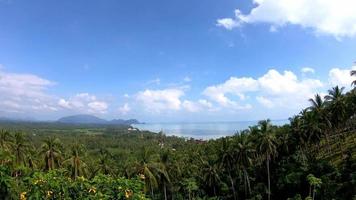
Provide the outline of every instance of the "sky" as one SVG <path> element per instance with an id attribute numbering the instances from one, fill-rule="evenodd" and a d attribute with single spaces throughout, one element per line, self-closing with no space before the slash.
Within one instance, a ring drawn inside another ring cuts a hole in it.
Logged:
<path id="1" fill-rule="evenodd" d="M 323 95 L 334 85 L 344 86 L 348 90 L 353 79 L 349 74 L 350 69 L 355 69 L 356 53 L 356 2 L 352 0 L 221 0 L 157 0 L 153 1 L 123 0 L 31 0 L 0 0 L 0 116 L 46 120 L 54 120 L 64 116 L 76 114 L 90 114 L 107 119 L 120 118 L 133 118 L 147 122 L 245 121 L 265 119 L 287 119 L 309 105 L 308 99 L 319 93 Z"/>

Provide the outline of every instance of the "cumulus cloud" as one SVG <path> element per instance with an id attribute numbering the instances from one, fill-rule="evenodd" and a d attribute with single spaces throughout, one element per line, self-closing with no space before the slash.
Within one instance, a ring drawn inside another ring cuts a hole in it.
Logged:
<path id="1" fill-rule="evenodd" d="M 296 108 L 300 108 L 306 105 L 308 99 L 312 97 L 318 90 L 323 87 L 323 83 L 319 80 L 315 79 L 307 79 L 299 80 L 297 76 L 293 72 L 289 71 L 285 71 L 281 73 L 276 70 L 270 70 L 264 75 L 258 79 L 259 85 L 260 90 L 259 91 L 260 95 L 259 102 L 268 107 L 278 106 L 285 107 Z"/>
<path id="2" fill-rule="evenodd" d="M 131 108 L 128 103 L 125 103 L 124 105 L 118 108 L 118 110 L 122 115 L 126 115 L 127 113 L 131 111 Z"/>
<path id="3" fill-rule="evenodd" d="M 108 106 L 108 105 L 105 101 L 101 101 L 97 99 L 97 97 L 88 93 L 80 93 L 68 99 L 67 100 L 62 98 L 58 100 L 58 105 L 63 108 L 66 109 L 72 110 L 77 112 L 92 113 L 102 114 L 107 112 Z"/>
<path id="4" fill-rule="evenodd" d="M 256 95 L 256 100 L 264 106 L 270 108 L 275 106 L 299 108 L 305 104 L 308 98 L 312 97 L 317 90 L 323 86 L 321 81 L 314 79 L 307 79 L 299 80 L 293 72 L 289 71 L 285 71 L 281 73 L 276 70 L 271 69 L 264 75 L 256 79 L 249 77 L 232 77 L 223 83 L 216 85 L 207 87 L 204 91 L 203 94 L 220 105 L 224 107 L 243 109 L 248 109 L 252 107 L 249 103 L 245 103 L 242 107 L 241 105 L 245 100 L 246 95 L 251 94 Z M 237 100 L 231 100 L 232 97 L 237 97 Z"/>
<path id="5" fill-rule="evenodd" d="M 230 30 L 243 24 L 264 23 L 270 24 L 274 29 L 290 24 L 312 29 L 317 34 L 325 34 L 332 35 L 336 37 L 352 37 L 356 35 L 356 1 L 352 0 L 272 0 L 253 0 L 255 6 L 248 14 L 244 14 L 238 9 L 235 10 L 235 16 L 232 18 L 217 19 L 217 25 Z"/>
<path id="6" fill-rule="evenodd" d="M 351 77 L 350 72 L 352 70 L 356 70 L 356 66 L 354 66 L 350 68 L 352 69 L 346 69 L 334 68 L 329 71 L 329 81 L 332 86 L 334 86 L 339 85 L 337 86 L 343 87 L 350 88 L 352 81 L 354 81 L 355 77 Z"/>
<path id="7" fill-rule="evenodd" d="M 199 99 L 201 100 L 195 101 L 184 100 L 182 104 L 182 108 L 187 111 L 190 112 L 210 111 L 214 111 L 214 109 L 212 103 L 204 99 Z"/>
<path id="8" fill-rule="evenodd" d="M 158 113 L 165 110 L 180 110 L 182 102 L 181 102 L 180 98 L 184 95 L 184 91 L 180 89 L 171 89 L 155 90 L 151 90 L 147 89 L 147 90 L 139 92 L 136 96 L 136 100 L 143 105 L 146 110 L 150 112 L 156 112 Z"/>
<path id="9" fill-rule="evenodd" d="M 230 79 L 225 82 L 221 84 L 210 86 L 206 88 L 203 92 L 204 95 L 208 97 L 212 100 L 216 102 L 220 105 L 224 107 L 232 107 L 236 109 L 247 109 L 252 107 L 248 104 L 242 105 L 241 106 L 239 102 L 235 101 L 234 101 L 227 97 L 227 95 L 232 95 L 237 96 L 240 100 L 244 100 L 246 98 L 245 93 L 245 92 L 249 92 L 256 91 L 258 88 L 258 81 L 252 78 L 248 77 L 236 78 L 238 77 L 231 77 Z"/>
<path id="10" fill-rule="evenodd" d="M 180 111 L 195 112 L 212 109 L 213 105 L 208 101 L 204 99 L 201 99 L 197 101 L 193 101 L 189 100 L 183 98 L 185 94 L 184 89 L 180 88 L 169 88 L 171 89 L 153 90 L 148 89 L 137 93 L 135 99 L 139 106 L 141 106 L 147 111 L 153 113 L 158 113 L 174 111 Z"/>
<path id="11" fill-rule="evenodd" d="M 0 69 L 0 111 L 7 112 L 17 112 L 40 111 L 56 111 L 55 105 L 53 105 L 53 97 L 47 93 L 47 89 L 56 84 L 51 81 L 32 74 L 28 74 L 10 73 L 4 71 Z"/>

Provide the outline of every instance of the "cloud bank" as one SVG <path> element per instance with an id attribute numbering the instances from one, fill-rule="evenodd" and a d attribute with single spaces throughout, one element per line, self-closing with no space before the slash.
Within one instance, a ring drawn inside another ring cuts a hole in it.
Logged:
<path id="1" fill-rule="evenodd" d="M 350 76 L 350 70 L 356 70 L 356 66 L 348 68 L 340 68 L 336 67 L 329 70 L 327 79 L 323 81 L 312 77 L 315 72 L 314 68 L 301 68 L 301 77 L 291 71 L 279 71 L 275 69 L 271 69 L 259 77 L 232 76 L 224 81 L 203 87 L 200 93 L 190 94 L 190 85 L 178 86 L 169 86 L 158 89 L 146 89 L 128 94 L 118 94 L 122 101 L 108 100 L 86 92 L 78 93 L 66 98 L 57 96 L 49 93 L 49 89 L 57 86 L 55 82 L 32 74 L 26 74 L 10 73 L 0 69 L 0 114 L 7 114 L 16 113 L 22 115 L 28 114 L 35 115 L 40 115 L 44 113 L 57 115 L 85 113 L 98 115 L 123 116 L 164 116 L 168 114 L 180 116 L 204 116 L 208 113 L 211 117 L 228 113 L 253 113 L 263 110 L 269 110 L 271 114 L 275 112 L 288 114 L 296 112 L 308 105 L 308 99 L 314 96 L 314 94 L 324 92 L 328 89 L 337 85 L 351 89 L 351 82 L 356 78 Z M 303 75 L 308 72 L 308 76 Z"/>

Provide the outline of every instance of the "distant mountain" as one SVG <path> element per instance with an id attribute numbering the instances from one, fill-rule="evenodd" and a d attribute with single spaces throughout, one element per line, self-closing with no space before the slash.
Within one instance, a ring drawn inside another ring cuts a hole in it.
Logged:
<path id="1" fill-rule="evenodd" d="M 124 120 L 120 119 L 114 119 L 110 121 L 103 119 L 97 117 L 92 115 L 75 115 L 71 116 L 63 117 L 57 120 L 57 122 L 63 123 L 74 124 L 101 124 L 120 125 L 126 125 L 137 124 L 141 123 L 137 120 L 135 119 Z"/>
<path id="2" fill-rule="evenodd" d="M 59 122 L 63 123 L 80 124 L 107 124 L 107 121 L 103 119 L 99 118 L 95 116 L 89 115 L 75 115 L 71 116 L 63 117 L 57 120 Z"/>

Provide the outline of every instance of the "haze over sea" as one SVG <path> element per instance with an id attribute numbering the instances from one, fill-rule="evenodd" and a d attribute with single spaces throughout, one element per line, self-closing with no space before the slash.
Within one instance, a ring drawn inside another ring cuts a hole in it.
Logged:
<path id="1" fill-rule="evenodd" d="M 165 135 L 173 135 L 187 138 L 204 139 L 213 139 L 221 137 L 233 135 L 239 131 L 245 130 L 251 126 L 256 125 L 259 121 L 239 121 L 233 122 L 198 122 L 194 123 L 190 122 L 165 123 L 154 123 L 136 124 L 132 126 L 141 130 L 146 130 L 158 133 L 158 132 L 162 131 Z M 272 120 L 273 125 L 284 125 L 290 122 L 287 120 Z"/>

